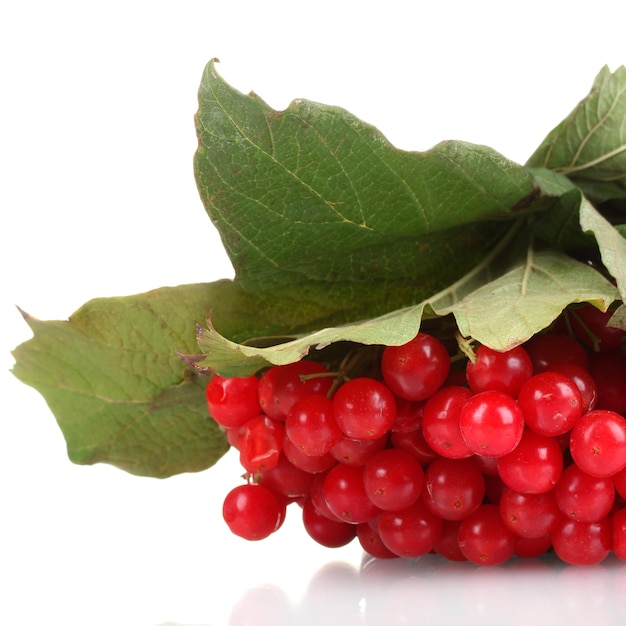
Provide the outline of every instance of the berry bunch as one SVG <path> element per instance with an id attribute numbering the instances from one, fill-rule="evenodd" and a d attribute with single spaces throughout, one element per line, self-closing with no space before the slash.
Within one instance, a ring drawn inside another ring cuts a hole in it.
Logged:
<path id="1" fill-rule="evenodd" d="M 346 371 L 331 372 L 323 363 L 309 360 L 273 367 L 256 376 L 229 378 L 214 374 L 206 388 L 210 416 L 224 428 L 230 444 L 238 450 L 247 481 L 228 492 L 223 505 L 223 517 L 233 533 L 252 541 L 264 538 L 281 528 L 289 503 L 300 505 L 304 528 L 313 539 L 327 547 L 341 547 L 356 538 L 366 552 L 378 558 L 418 557 L 432 551 L 450 560 L 467 560 L 480 565 L 497 565 L 515 556 L 530 558 L 551 551 L 570 565 L 600 563 L 611 551 L 626 561 L 626 377 L 625 332 L 606 325 L 608 316 L 587 305 L 565 313 L 550 330 L 507 352 L 497 352 L 483 345 L 455 356 L 436 335 L 422 332 L 405 345 L 384 347 L 376 353 L 375 369 L 349 378 Z"/>

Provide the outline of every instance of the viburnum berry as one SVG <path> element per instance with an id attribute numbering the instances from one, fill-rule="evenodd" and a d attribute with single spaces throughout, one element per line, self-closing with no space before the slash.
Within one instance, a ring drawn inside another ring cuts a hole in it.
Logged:
<path id="1" fill-rule="evenodd" d="M 278 368 L 274 377 L 266 373 L 270 377 L 272 392 L 271 397 L 268 401 L 269 392 L 266 390 L 262 399 L 265 412 L 276 419 L 284 419 L 295 402 L 308 395 L 312 394 L 327 395 L 332 385 L 333 379 L 328 370 L 324 365 L 318 362 L 304 359 Z"/>
<path id="2" fill-rule="evenodd" d="M 261 413 L 261 409 L 258 399 L 258 379 L 254 376 L 228 378 L 216 374 L 211 379 L 206 388 L 206 396 L 209 414 L 219 424 L 227 428 L 235 428 L 240 426 L 249 419 Z"/>
<path id="3" fill-rule="evenodd" d="M 516 542 L 516 537 L 506 526 L 502 520 L 498 506 L 491 504 L 483 504 L 469 516 L 460 522 L 458 533 L 458 539 L 460 551 L 471 562 L 479 565 L 492 566 L 504 563 L 513 556 Z"/>
<path id="4" fill-rule="evenodd" d="M 433 394 L 445 381 L 450 371 L 450 357 L 443 343 L 432 335 L 420 331 L 414 339 L 402 345 L 385 347 L 381 359 L 381 372 L 385 382 L 394 393 L 403 398 L 415 401 L 425 400 Z"/>
<path id="5" fill-rule="evenodd" d="M 553 438 L 538 434 L 527 428 L 514 450 L 498 458 L 498 472 L 502 480 L 507 487 L 521 493 L 544 493 L 554 488 L 561 476 L 563 469 L 563 456 L 558 442 Z"/>
<path id="6" fill-rule="evenodd" d="M 515 535 L 525 538 L 537 538 L 549 535 L 557 520 L 561 517 L 562 513 L 556 502 L 553 491 L 536 494 L 520 493 L 508 488 L 501 495 L 499 506 L 501 517 L 504 523 Z"/>
<path id="7" fill-rule="evenodd" d="M 385 546 L 395 554 L 404 557 L 415 558 L 423 555 L 431 551 L 443 532 L 443 520 L 427 509 L 422 500 L 418 499 L 414 504 L 399 511 L 384 511 L 380 513 L 378 525 L 380 538 Z"/>
<path id="8" fill-rule="evenodd" d="M 590 523 L 599 521 L 611 512 L 615 499 L 615 487 L 611 478 L 603 478 L 593 477 L 585 473 L 577 465 L 571 464 L 564 472 L 554 490 L 555 501 L 563 514 L 577 521 Z"/>
<path id="9" fill-rule="evenodd" d="M 394 395 L 383 383 L 375 379 L 367 377 L 359 377 L 350 380 L 342 385 L 335 393 L 332 401 L 334 416 L 338 425 L 346 436 L 354 439 L 373 440 L 385 435 L 390 429 L 396 418 L 396 403 Z"/>
<path id="10" fill-rule="evenodd" d="M 275 467 L 278 463 L 282 448 L 282 442 L 284 435 L 284 423 L 269 418 L 264 415 L 259 415 L 250 419 L 240 428 L 239 445 L 240 462 L 249 473 L 254 474 Z"/>
<path id="11" fill-rule="evenodd" d="M 614 313 L 612 309 L 603 311 L 592 305 L 587 303 L 568 311 L 568 316 L 570 327 L 578 341 L 592 351 L 612 351 L 626 346 L 626 330 L 608 325 Z"/>
<path id="12" fill-rule="evenodd" d="M 524 428 L 524 420 L 522 412 L 517 403 L 511 396 L 503 392 L 495 390 L 489 390 L 475 394 L 463 405 L 459 418 L 460 431 L 466 444 L 476 455 L 500 457 L 514 450 L 522 436 Z"/>
<path id="13" fill-rule="evenodd" d="M 467 365 L 466 372 L 467 381 L 471 390 L 475 393 L 491 390 L 496 390 L 507 394 L 515 398 L 523 384 L 532 376 L 533 368 L 531 359 L 524 347 L 518 346 L 503 352 L 497 351 L 481 344 L 477 349 L 475 355 L 475 360 L 470 360 Z"/>
<path id="14" fill-rule="evenodd" d="M 424 472 L 419 462 L 409 452 L 392 448 L 380 451 L 368 459 L 364 465 L 363 476 L 365 491 L 372 502 L 379 508 L 383 510 L 399 510 L 413 504 L 421 494 L 424 481 Z"/>
<path id="15" fill-rule="evenodd" d="M 551 540 L 554 551 L 561 560 L 571 565 L 592 565 L 602 562 L 608 555 L 612 547 L 613 533 L 613 528 L 610 516 L 595 522 L 589 523 L 576 521 L 564 515 L 557 520 L 551 534 Z"/>
<path id="16" fill-rule="evenodd" d="M 318 543 L 326 547 L 335 548 L 343 546 L 351 542 L 356 535 L 356 525 L 347 523 L 337 520 L 333 520 L 321 514 L 315 507 L 311 500 L 307 499 L 304 503 L 302 509 L 302 519 L 304 528 L 311 538 L 312 538 Z"/>
<path id="17" fill-rule="evenodd" d="M 223 507 L 223 517 L 230 530 L 236 535 L 251 541 L 264 539 L 277 530 L 285 516 L 285 502 L 279 500 L 273 492 L 264 486 L 256 484 L 244 484 L 236 487 L 228 493 L 224 500 Z"/>
<path id="18" fill-rule="evenodd" d="M 572 430 L 570 437 L 570 452 L 574 461 L 583 471 L 592 476 L 604 478 L 612 476 L 626 467 L 626 419 L 618 413 L 607 410 L 596 409 L 587 413 L 576 424 Z"/>
<path id="19" fill-rule="evenodd" d="M 581 393 L 575 382 L 567 376 L 554 371 L 546 371 L 535 375 L 526 381 L 519 392 L 518 403 L 524 415 L 524 419 L 527 426 L 537 433 L 551 437 L 563 434 L 569 431 L 583 414 L 583 402 Z"/>
<path id="20" fill-rule="evenodd" d="M 425 473 L 425 487 L 423 497 L 424 502 L 428 509 L 445 520 L 459 521 L 467 517 L 477 509 L 482 504 L 486 491 L 486 485 L 483 475 L 477 465 L 471 459 L 457 459 L 439 458 L 430 463 Z"/>
<path id="21" fill-rule="evenodd" d="M 466 387 L 453 385 L 440 388 L 425 403 L 422 420 L 422 430 L 426 441 L 432 450 L 444 457 L 454 459 L 466 458 L 474 454 L 474 450 L 467 444 L 461 432 L 460 425 L 460 419 L 461 411 L 466 402 L 472 397 L 472 392 Z"/>
<path id="22" fill-rule="evenodd" d="M 548 333 L 536 335 L 523 345 L 530 357 L 533 365 L 533 372 L 537 373 L 550 370 L 555 363 L 566 362 L 573 363 L 585 369 L 589 369 L 589 359 L 585 348 L 569 335 L 560 333 L 548 332 Z"/>
<path id="23" fill-rule="evenodd" d="M 322 456 L 330 452 L 331 448 L 337 443 L 343 434 L 334 416 L 332 401 L 324 395 L 316 394 L 310 394 L 295 402 L 286 415 L 285 424 L 286 435 L 292 442 L 306 454 L 310 456 Z"/>
<path id="24" fill-rule="evenodd" d="M 329 509 L 342 521 L 347 523 L 356 524 L 369 521 L 379 512 L 379 508 L 369 498 L 365 489 L 363 478 L 364 471 L 362 467 L 339 464 L 328 471 L 324 483 L 324 496 Z"/>

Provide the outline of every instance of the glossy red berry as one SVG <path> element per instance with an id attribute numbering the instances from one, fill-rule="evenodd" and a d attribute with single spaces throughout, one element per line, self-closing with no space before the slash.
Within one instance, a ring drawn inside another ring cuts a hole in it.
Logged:
<path id="1" fill-rule="evenodd" d="M 335 420 L 345 436 L 355 439 L 372 440 L 384 436 L 390 429 L 396 418 L 396 403 L 394 395 L 383 383 L 375 379 L 367 377 L 359 377 L 350 380 L 342 385 L 336 392 L 332 401 Z"/>
<path id="2" fill-rule="evenodd" d="M 592 476 L 603 478 L 612 476 L 626 467 L 626 419 L 619 414 L 612 411 L 597 409 L 586 414 L 578 421 L 572 430 L 570 438 L 570 452 L 575 463 L 583 471 Z"/>
<path id="3" fill-rule="evenodd" d="M 226 496 L 223 505 L 223 517 L 232 533 L 248 540 L 260 540 L 266 538 L 278 528 L 284 518 L 284 512 L 285 504 L 278 499 L 269 489 L 261 485 L 253 484 L 245 484 L 234 488 Z"/>
<path id="4" fill-rule="evenodd" d="M 485 456 L 500 457 L 513 451 L 521 439 L 524 429 L 524 420 L 522 412 L 517 403 L 510 395 L 494 390 L 489 390 L 474 395 L 465 403 L 460 413 L 459 422 L 461 433 L 466 444 L 475 454 Z"/>
<path id="5" fill-rule="evenodd" d="M 466 370 L 467 381 L 471 390 L 475 393 L 490 390 L 497 390 L 516 398 L 521 386 L 532 376 L 533 370 L 531 359 L 524 347 L 518 346 L 507 351 L 500 352 L 483 345 L 476 350 L 476 360 L 468 362 Z"/>
<path id="6" fill-rule="evenodd" d="M 381 360 L 381 372 L 386 383 L 393 392 L 399 396 L 406 399 L 416 401 L 424 400 L 431 396 L 445 381 L 450 371 L 450 357 L 443 343 L 436 338 L 426 333 L 420 332 L 414 339 L 401 346 L 389 346 L 384 349 Z"/>

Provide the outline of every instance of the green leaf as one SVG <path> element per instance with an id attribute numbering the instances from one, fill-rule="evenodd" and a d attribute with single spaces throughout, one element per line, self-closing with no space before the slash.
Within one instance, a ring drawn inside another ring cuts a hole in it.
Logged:
<path id="1" fill-rule="evenodd" d="M 593 233 L 598 243 L 603 265 L 615 279 L 622 300 L 626 302 L 626 238 L 614 227 L 587 201 L 583 199 L 580 212 L 580 221 L 582 229 Z"/>
<path id="2" fill-rule="evenodd" d="M 535 251 L 531 245 L 524 260 L 501 276 L 483 285 L 452 306 L 440 310 L 441 315 L 452 312 L 456 318 L 460 333 L 496 350 L 507 350 L 526 341 L 535 334 L 548 327 L 569 303 L 590 302 L 604 311 L 619 295 L 616 289 L 596 270 L 560 252 L 548 249 Z"/>
<path id="3" fill-rule="evenodd" d="M 620 296 L 617 289 L 596 270 L 559 251 L 548 249 L 536 250 L 527 240 L 524 231 L 519 226 L 511 229 L 507 238 L 479 265 L 457 282 L 420 304 L 394 311 L 382 316 L 343 326 L 326 328 L 268 347 L 236 344 L 211 327 L 199 329 L 199 345 L 205 356 L 196 361 L 197 366 L 214 367 L 226 376 L 247 376 L 268 365 L 280 365 L 296 361 L 316 350 L 320 350 L 335 342 L 347 341 L 370 345 L 400 345 L 415 337 L 425 317 L 453 315 L 462 334 L 496 350 L 506 350 L 521 344 L 551 324 L 568 305 L 587 301 L 604 310 Z"/>
<path id="4" fill-rule="evenodd" d="M 527 162 L 527 166 L 547 168 L 566 175 L 578 184 L 592 201 L 605 201 L 610 198 L 623 198 L 626 190 L 626 67 L 622 66 L 612 73 L 606 66 L 600 71 L 588 96 L 580 102 L 567 118 L 554 128 Z"/>
<path id="5" fill-rule="evenodd" d="M 305 306 L 341 300 L 343 313 L 335 318 L 335 323 L 345 323 L 416 304 L 463 276 L 482 259 L 508 229 L 507 222 L 529 208 L 538 193 L 530 172 L 488 148 L 460 142 L 445 142 L 424 153 L 396 150 L 377 130 L 342 109 L 297 99 L 284 111 L 274 111 L 254 94 L 244 95 L 221 80 L 212 61 L 206 66 L 199 92 L 199 108 L 196 118 L 199 146 L 194 163 L 199 192 L 209 215 L 217 227 L 235 269 L 237 283 L 245 292 L 290 291 Z"/>
<path id="6" fill-rule="evenodd" d="M 13 372 L 20 380 L 38 390 L 44 397 L 57 420 L 66 440 L 70 459 L 79 464 L 107 462 L 134 474 L 159 477 L 205 469 L 214 463 L 228 447 L 223 435 L 212 420 L 208 419 L 204 391 L 206 379 L 199 377 L 178 359 L 176 350 L 188 351 L 194 349 L 195 335 L 194 321 L 203 319 L 211 299 L 211 290 L 209 285 L 190 285 L 173 288 L 165 288 L 130 297 L 91 300 L 66 321 L 43 321 L 24 315 L 35 336 L 16 348 Z"/>

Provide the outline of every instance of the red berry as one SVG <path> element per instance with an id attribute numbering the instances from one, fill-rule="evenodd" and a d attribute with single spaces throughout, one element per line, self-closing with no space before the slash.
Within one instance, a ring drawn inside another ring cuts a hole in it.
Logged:
<path id="1" fill-rule="evenodd" d="M 227 428 L 235 428 L 240 426 L 249 419 L 260 413 L 261 409 L 258 399 L 258 380 L 255 376 L 226 378 L 216 374 L 211 379 L 206 388 L 206 396 L 209 414 L 219 424 Z"/>
<path id="2" fill-rule="evenodd" d="M 421 498 L 412 505 L 400 511 L 381 511 L 379 519 L 379 531 L 380 537 L 385 546 L 395 554 L 404 557 L 415 558 L 423 555 L 431 551 L 443 532 L 443 520 L 426 508 Z"/>
<path id="3" fill-rule="evenodd" d="M 526 428 L 519 443 L 514 450 L 498 459 L 498 472 L 505 485 L 516 492 L 537 494 L 547 492 L 554 488 L 563 471 L 563 456 L 558 442 L 553 438 L 538 434 Z"/>
<path id="4" fill-rule="evenodd" d="M 278 528 L 284 518 L 284 502 L 280 502 L 278 498 L 268 489 L 262 485 L 252 484 L 245 484 L 234 488 L 226 496 L 223 506 L 223 516 L 232 533 L 248 540 L 258 540 L 266 538 Z"/>
<path id="5" fill-rule="evenodd" d="M 239 442 L 240 461 L 245 470 L 253 474 L 264 471 L 276 466 L 278 463 L 282 448 L 282 443 L 284 435 L 284 425 L 280 422 L 269 418 L 263 415 L 259 415 L 247 421 L 240 429 Z"/>
<path id="6" fill-rule="evenodd" d="M 461 411 L 466 402 L 472 397 L 472 393 L 469 389 L 459 386 L 445 386 L 438 390 L 426 401 L 422 421 L 422 428 L 424 437 L 430 448 L 443 457 L 454 459 L 466 458 L 474 454 L 473 450 L 468 446 L 462 435 L 459 422 Z"/>
<path id="7" fill-rule="evenodd" d="M 420 464 L 415 457 L 405 451 L 393 448 L 380 451 L 374 455 L 365 463 L 363 476 L 366 493 L 372 502 L 379 508 L 383 510 L 399 510 L 413 504 L 420 496 L 424 482 L 424 472 Z"/>
<path id="8" fill-rule="evenodd" d="M 295 402 L 308 395 L 313 394 L 326 395 L 330 389 L 333 380 L 324 364 L 309 360 L 302 360 L 284 366 L 280 366 L 273 380 L 272 414 L 276 415 L 276 419 L 284 419 Z"/>
<path id="9" fill-rule="evenodd" d="M 302 510 L 302 515 L 303 525 L 307 533 L 318 543 L 326 547 L 335 548 L 346 545 L 352 541 L 356 535 L 356 525 L 330 519 L 321 514 L 315 507 L 309 498 L 304 503 Z"/>
<path id="10" fill-rule="evenodd" d="M 606 517 L 597 522 L 590 523 L 578 522 L 563 515 L 556 523 L 551 534 L 552 545 L 555 553 L 563 561 L 571 565 L 591 565 L 599 563 L 607 557 L 612 547 L 613 529 L 610 517 Z"/>
<path id="11" fill-rule="evenodd" d="M 612 476 L 626 467 L 626 419 L 613 411 L 597 409 L 586 414 L 578 421 L 572 430 L 570 438 L 570 452 L 574 461 L 583 471 L 592 476 L 603 478 Z"/>
<path id="12" fill-rule="evenodd" d="M 553 364 L 563 362 L 568 362 L 576 364 L 585 369 L 589 369 L 589 361 L 586 350 L 574 339 L 570 336 L 566 334 L 552 333 L 537 335 L 524 344 L 524 346 L 530 357 L 533 364 L 533 369 L 534 373 L 539 373 L 551 369 Z"/>
<path id="13" fill-rule="evenodd" d="M 492 566 L 502 564 L 513 556 L 516 542 L 516 537 L 505 525 L 501 518 L 498 506 L 491 504 L 484 504 L 460 523 L 458 534 L 459 547 L 463 555 L 471 562 L 480 565 Z"/>
<path id="14" fill-rule="evenodd" d="M 554 491 L 555 501 L 563 514 L 579 522 L 597 522 L 609 514 L 612 509 L 615 499 L 615 487 L 611 478 L 599 478 L 590 476 L 581 470 L 577 465 L 573 464 L 566 468 Z"/>
<path id="15" fill-rule="evenodd" d="M 515 449 L 521 439 L 524 428 L 524 420 L 522 412 L 517 403 L 510 395 L 494 390 L 489 390 L 476 394 L 467 401 L 461 411 L 459 419 L 460 429 L 464 440 L 467 445 L 474 453 L 484 456 L 498 457 L 507 454 Z"/>
<path id="16" fill-rule="evenodd" d="M 406 399 L 416 401 L 424 400 L 431 396 L 445 381 L 450 371 L 450 357 L 443 343 L 436 338 L 420 331 L 414 339 L 401 346 L 389 346 L 384 349 L 381 360 L 381 372 L 386 383 L 395 394 Z"/>
<path id="17" fill-rule="evenodd" d="M 531 358 L 523 347 L 519 346 L 503 352 L 496 351 L 486 346 L 480 346 L 476 351 L 476 360 L 468 362 L 466 369 L 467 381 L 471 390 L 475 393 L 490 390 L 497 390 L 516 398 L 521 386 L 531 377 L 533 370 Z"/>
<path id="18" fill-rule="evenodd" d="M 295 402 L 287 414 L 285 422 L 286 436 L 304 453 L 310 456 L 322 456 L 328 453 L 341 437 L 342 432 L 334 416 L 332 401 L 325 396 L 317 394 L 311 394 Z"/>
<path id="19" fill-rule="evenodd" d="M 530 538 L 536 538 L 549 535 L 556 522 L 561 516 L 561 511 L 556 503 L 553 491 L 536 494 L 519 493 L 508 488 L 502 494 L 499 505 L 501 517 L 506 526 L 519 537 Z"/>
<path id="20" fill-rule="evenodd" d="M 359 377 L 346 382 L 338 389 L 333 398 L 333 409 L 335 418 L 340 428 L 346 436 L 354 439 L 373 440 L 385 435 L 391 427 L 396 417 L 396 403 L 395 398 L 389 389 L 381 382 L 369 377 Z"/>
<path id="21" fill-rule="evenodd" d="M 364 471 L 362 467 L 358 467 L 339 464 L 328 471 L 324 484 L 324 496 L 329 509 L 341 520 L 353 524 L 367 522 L 378 514 L 379 510 L 367 495 L 364 485 L 363 476 Z"/>
<path id="22" fill-rule="evenodd" d="M 486 486 L 484 478 L 478 466 L 470 459 L 454 459 L 440 458 L 431 463 L 425 471 L 425 487 L 423 498 L 425 504 L 433 513 L 446 520 L 457 521 L 464 519 L 476 510 L 482 504 L 486 491 Z"/>
<path id="23" fill-rule="evenodd" d="M 527 426 L 537 433 L 551 437 L 567 433 L 582 415 L 582 398 L 580 390 L 574 381 L 565 375 L 552 371 L 546 371 L 533 376 L 522 386 L 518 398 L 518 402 L 523 414 Z"/>
<path id="24" fill-rule="evenodd" d="M 571 327 L 578 341 L 588 348 L 594 351 L 611 351 L 626 346 L 626 332 L 622 329 L 607 325 L 614 314 L 613 310 L 602 311 L 590 303 L 569 310 L 568 315 Z"/>

